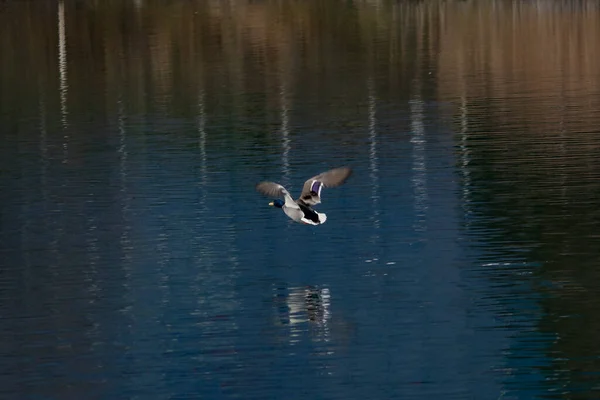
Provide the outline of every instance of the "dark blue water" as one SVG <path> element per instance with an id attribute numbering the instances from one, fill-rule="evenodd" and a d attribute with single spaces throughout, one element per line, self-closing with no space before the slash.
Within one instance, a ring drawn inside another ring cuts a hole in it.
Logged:
<path id="1" fill-rule="evenodd" d="M 26 46 L 3 42 L 2 93 L 0 160 L 0 397 L 10 399 L 229 399 L 477 399 L 594 398 L 600 388 L 596 327 L 598 199 L 595 107 L 600 91 L 579 82 L 596 82 L 595 61 L 573 54 L 572 61 L 588 68 L 561 77 L 545 62 L 535 90 L 523 87 L 528 72 L 513 64 L 507 76 L 473 64 L 471 73 L 450 60 L 455 52 L 483 54 L 485 45 L 445 36 L 443 17 L 460 19 L 465 11 L 474 17 L 489 8 L 464 9 L 460 2 L 443 7 L 434 2 L 379 9 L 358 2 L 284 10 L 275 4 L 153 5 L 123 6 L 65 3 L 31 7 L 8 2 L 3 34 L 16 38 L 20 21 L 35 21 Z M 317 227 L 295 224 L 253 189 L 260 180 L 276 180 L 297 197 L 306 178 L 345 164 L 355 172 L 343 187 L 324 190 L 318 211 L 327 213 L 327 223 Z M 548 9 L 524 8 L 517 21 L 525 30 L 531 17 L 562 20 L 561 1 Z M 513 7 L 499 7 L 488 17 L 512 33 Z M 578 18 L 598 14 L 594 7 L 569 15 L 577 29 L 596 29 Z M 542 86 L 549 81 L 564 88 L 560 100 Z M 272 18 L 286 20 L 293 28 L 272 28 Z M 526 61 L 518 43 L 507 47 Z M 89 41 L 77 33 L 90 32 Z"/>

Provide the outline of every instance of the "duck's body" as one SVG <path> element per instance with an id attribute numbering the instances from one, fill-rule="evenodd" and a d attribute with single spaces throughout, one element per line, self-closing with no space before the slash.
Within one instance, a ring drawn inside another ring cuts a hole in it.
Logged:
<path id="1" fill-rule="evenodd" d="M 297 201 L 293 199 L 290 194 L 282 185 L 272 182 L 261 182 L 255 187 L 259 192 L 267 196 L 280 198 L 270 203 L 270 205 L 282 209 L 288 217 L 297 222 L 312 225 L 319 225 L 323 223 L 327 220 L 326 214 L 315 211 L 312 206 L 321 203 L 320 193 L 324 187 L 334 187 L 339 186 L 345 182 L 352 172 L 351 168 L 345 167 L 340 167 L 323 173 L 309 179 L 305 183 L 301 194 Z"/>
<path id="2" fill-rule="evenodd" d="M 289 206 L 283 201 L 278 199 L 268 204 L 280 208 L 281 208 L 288 217 L 297 222 L 312 225 L 318 225 L 323 223 L 326 221 L 327 217 L 325 213 L 320 213 L 316 211 L 309 206 L 303 204 L 297 200 L 293 204 Z"/>

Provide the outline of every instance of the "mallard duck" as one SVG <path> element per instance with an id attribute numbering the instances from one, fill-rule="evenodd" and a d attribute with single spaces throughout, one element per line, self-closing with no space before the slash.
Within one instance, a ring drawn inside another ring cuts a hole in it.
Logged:
<path id="1" fill-rule="evenodd" d="M 324 223 L 327 219 L 326 214 L 315 211 L 312 207 L 321 203 L 321 192 L 323 188 L 330 188 L 342 185 L 352 173 L 351 167 L 340 167 L 324 172 L 305 181 L 300 197 L 294 201 L 289 192 L 281 185 L 277 183 L 265 181 L 257 184 L 256 190 L 262 194 L 269 197 L 277 197 L 277 199 L 268 204 L 277 208 L 281 208 L 287 216 L 296 222 L 311 225 L 319 225 Z"/>

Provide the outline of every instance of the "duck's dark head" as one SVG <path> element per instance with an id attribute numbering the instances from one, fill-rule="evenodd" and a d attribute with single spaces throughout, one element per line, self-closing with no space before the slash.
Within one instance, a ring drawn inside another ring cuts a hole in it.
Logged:
<path id="1" fill-rule="evenodd" d="M 268 204 L 271 206 L 273 206 L 277 208 L 282 208 L 284 204 L 284 201 L 280 199 L 277 199 L 272 202 Z"/>

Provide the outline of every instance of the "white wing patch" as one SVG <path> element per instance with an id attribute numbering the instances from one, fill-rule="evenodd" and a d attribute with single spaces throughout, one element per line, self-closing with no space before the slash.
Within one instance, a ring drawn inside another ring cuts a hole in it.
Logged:
<path id="1" fill-rule="evenodd" d="M 327 219 L 327 215 L 324 213 L 317 213 L 319 217 L 319 220 L 321 224 L 325 223 Z"/>

